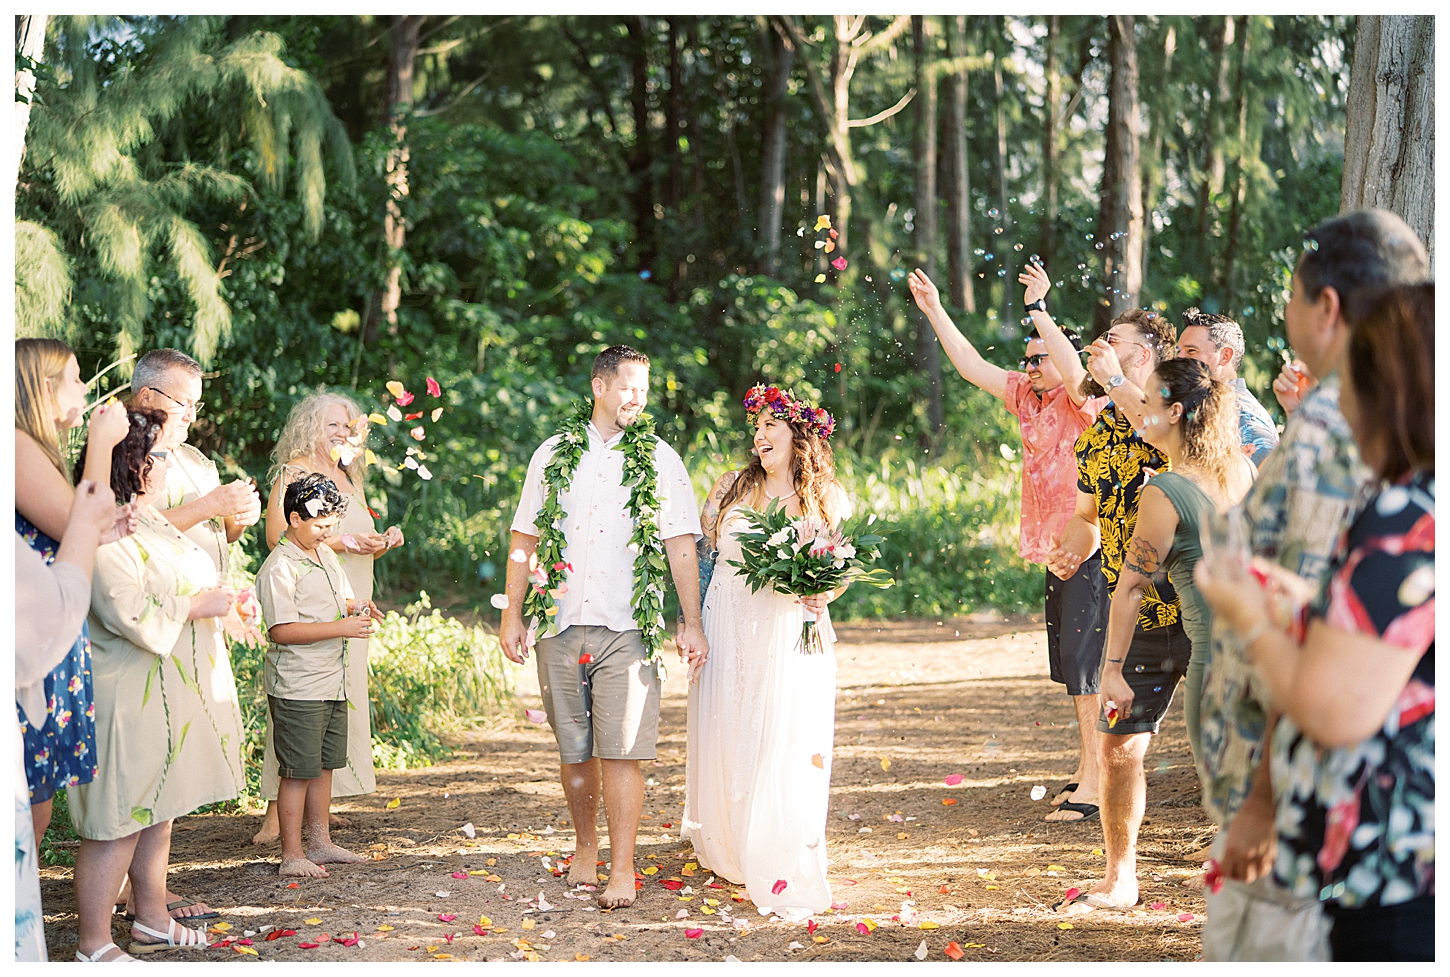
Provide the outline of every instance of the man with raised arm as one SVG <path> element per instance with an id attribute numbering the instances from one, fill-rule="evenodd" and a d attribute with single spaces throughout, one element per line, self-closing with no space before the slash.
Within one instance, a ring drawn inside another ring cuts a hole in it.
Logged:
<path id="1" fill-rule="evenodd" d="M 1023 559 L 1043 565 L 1074 511 L 1076 476 L 1075 443 L 1108 398 L 1087 396 L 1079 390 L 1085 371 L 1079 358 L 1080 344 L 1076 333 L 1060 328 L 1046 310 L 1044 299 L 1051 282 L 1040 265 L 1032 265 L 1019 277 L 1035 327 L 1028 337 L 1020 371 L 1008 371 L 985 360 L 944 311 L 936 285 L 918 268 L 907 279 L 914 299 L 935 330 L 949 358 L 963 378 L 1000 399 L 1019 420 L 1023 449 L 1019 553 Z M 1047 571 L 1045 609 L 1051 677 L 1073 697 L 1081 746 L 1078 767 L 1052 802 L 1061 809 L 1048 815 L 1048 820 L 1079 820 L 1097 815 L 1095 805 L 1074 800 L 1075 792 L 1090 801 L 1098 796 L 1097 732 L 1098 680 L 1109 599 L 1099 557 L 1095 553 L 1065 580 Z"/>

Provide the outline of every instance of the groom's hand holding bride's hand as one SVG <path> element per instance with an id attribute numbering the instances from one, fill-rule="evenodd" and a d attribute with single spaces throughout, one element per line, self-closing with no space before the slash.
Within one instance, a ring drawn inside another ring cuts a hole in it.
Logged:
<path id="1" fill-rule="evenodd" d="M 686 624 L 679 628 L 675 637 L 678 654 L 688 663 L 692 682 L 707 660 L 709 653 L 708 643 L 700 624 Z"/>

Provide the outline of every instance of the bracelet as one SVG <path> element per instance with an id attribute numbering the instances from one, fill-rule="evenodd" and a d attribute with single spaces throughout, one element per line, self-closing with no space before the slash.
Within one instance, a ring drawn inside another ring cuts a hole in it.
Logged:
<path id="1" fill-rule="evenodd" d="M 1250 630 L 1248 634 L 1239 638 L 1242 647 L 1247 652 L 1255 641 L 1266 633 L 1278 629 L 1270 620 L 1266 619 L 1261 621 Z"/>

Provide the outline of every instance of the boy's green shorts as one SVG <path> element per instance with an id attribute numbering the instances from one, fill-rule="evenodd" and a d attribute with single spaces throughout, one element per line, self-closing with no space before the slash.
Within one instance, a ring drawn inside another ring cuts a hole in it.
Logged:
<path id="1" fill-rule="evenodd" d="M 268 700 L 273 728 L 273 740 L 280 778 L 310 780 L 319 777 L 323 770 L 334 770 L 347 766 L 348 718 L 348 700 L 303 700 L 285 699 L 269 696 Z"/>

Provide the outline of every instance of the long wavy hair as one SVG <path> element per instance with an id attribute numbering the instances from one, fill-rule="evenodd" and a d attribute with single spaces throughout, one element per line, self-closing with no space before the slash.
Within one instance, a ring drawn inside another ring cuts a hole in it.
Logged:
<path id="1" fill-rule="evenodd" d="M 350 420 L 364 414 L 356 402 L 346 395 L 320 390 L 299 401 L 290 411 L 272 454 L 272 464 L 267 477 L 267 484 L 274 484 L 286 465 L 299 459 L 313 457 L 326 432 L 326 413 L 333 405 L 342 405 L 347 411 Z M 342 466 L 356 491 L 362 491 L 366 464 L 361 452 L 350 465 Z M 364 437 L 363 448 L 368 440 Z"/>
<path id="2" fill-rule="evenodd" d="M 838 509 L 842 490 L 834 475 L 834 454 L 829 442 L 808 431 L 805 427 L 781 418 L 791 428 L 793 453 L 792 464 L 792 480 L 804 516 L 836 523 L 843 514 Z M 752 454 L 750 461 L 724 495 L 719 509 L 721 521 L 732 505 L 745 504 L 757 509 L 765 504 L 764 485 L 766 474 L 758 455 Z"/>
<path id="3" fill-rule="evenodd" d="M 1411 471 L 1435 471 L 1435 333 L 1434 329 L 1435 287 L 1433 282 L 1364 290 L 1353 294 L 1345 304 L 1345 317 L 1351 328 L 1346 352 L 1348 378 L 1358 402 L 1359 425 L 1364 431 L 1383 440 L 1384 456 L 1377 475 L 1389 481 L 1396 481 Z"/>
<path id="4" fill-rule="evenodd" d="M 65 478 L 70 482 L 70 474 L 64 463 L 60 441 L 60 432 L 55 421 L 58 408 L 52 389 L 58 384 L 70 358 L 74 356 L 73 350 L 64 342 L 47 338 L 24 338 L 15 341 L 16 396 L 15 405 L 15 429 L 31 437 Z M 46 392 L 45 380 L 51 380 L 52 392 Z"/>
<path id="5" fill-rule="evenodd" d="M 1242 454 L 1238 426 L 1238 407 L 1233 389 L 1226 383 L 1213 379 L 1206 365 L 1194 359 L 1177 358 L 1163 361 L 1156 369 L 1150 382 L 1159 384 L 1165 405 L 1180 404 L 1184 412 L 1178 424 L 1182 445 L 1182 459 L 1199 467 L 1212 476 L 1225 492 L 1236 460 Z"/>

